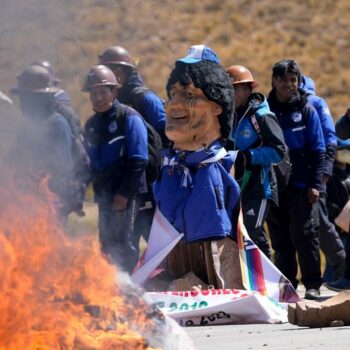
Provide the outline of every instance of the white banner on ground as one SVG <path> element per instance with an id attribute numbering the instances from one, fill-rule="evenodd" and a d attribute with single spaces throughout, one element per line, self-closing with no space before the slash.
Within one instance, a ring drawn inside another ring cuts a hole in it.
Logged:
<path id="1" fill-rule="evenodd" d="M 285 308 L 257 292 L 252 292 L 230 289 L 220 289 L 216 290 L 208 290 L 177 292 L 153 292 L 145 293 L 146 299 L 154 303 L 167 315 L 173 318 L 182 326 L 197 326 L 225 324 L 269 323 L 283 323 L 287 322 L 287 312 Z"/>
<path id="2" fill-rule="evenodd" d="M 132 274 L 131 279 L 136 285 L 142 285 L 148 278 L 151 274 L 161 263 L 184 235 L 180 234 L 167 220 L 161 213 L 157 207 L 152 225 L 147 248 L 144 258 L 143 265 Z"/>

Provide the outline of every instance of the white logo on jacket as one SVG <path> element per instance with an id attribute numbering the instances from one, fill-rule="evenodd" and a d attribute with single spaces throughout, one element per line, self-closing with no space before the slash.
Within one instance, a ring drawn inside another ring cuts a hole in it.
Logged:
<path id="1" fill-rule="evenodd" d="M 300 122 L 302 119 L 302 114 L 299 112 L 293 112 L 291 116 L 292 120 L 295 122 Z"/>
<path id="2" fill-rule="evenodd" d="M 114 133 L 118 128 L 117 123 L 116 121 L 113 121 L 109 124 L 108 129 L 110 133 Z"/>
<path id="3" fill-rule="evenodd" d="M 252 134 L 252 131 L 248 128 L 244 128 L 240 133 L 241 136 L 245 138 L 250 138 Z"/>

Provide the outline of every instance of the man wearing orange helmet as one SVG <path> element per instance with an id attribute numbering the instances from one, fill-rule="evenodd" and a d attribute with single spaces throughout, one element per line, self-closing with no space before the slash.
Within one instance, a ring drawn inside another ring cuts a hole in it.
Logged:
<path id="1" fill-rule="evenodd" d="M 277 201 L 277 190 L 275 181 L 272 181 L 271 165 L 280 162 L 286 152 L 286 147 L 282 131 L 275 116 L 270 110 L 265 97 L 260 93 L 253 93 L 253 91 L 259 84 L 254 79 L 250 71 L 245 67 L 238 65 L 233 65 L 226 70 L 231 77 L 233 85 L 236 108 L 233 126 L 230 136 L 230 147 L 239 150 L 244 159 L 244 175 L 241 180 L 242 204 L 244 223 L 251 238 L 264 253 L 267 257 L 271 258 L 270 245 L 263 227 L 269 208 L 269 200 Z"/>

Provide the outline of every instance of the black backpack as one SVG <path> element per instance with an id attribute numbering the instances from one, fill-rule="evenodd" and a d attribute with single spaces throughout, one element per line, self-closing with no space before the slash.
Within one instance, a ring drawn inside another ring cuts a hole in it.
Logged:
<path id="1" fill-rule="evenodd" d="M 146 168 L 146 173 L 147 185 L 149 186 L 158 179 L 160 173 L 162 160 L 161 159 L 160 151 L 163 147 L 161 138 L 159 134 L 152 125 L 151 125 L 142 117 L 140 113 L 136 113 L 143 119 L 147 129 L 148 141 L 148 162 Z M 128 110 L 132 110 L 131 108 L 123 104 L 120 104 L 117 109 L 116 120 L 117 118 L 118 127 L 122 133 L 120 134 L 125 134 L 125 118 L 129 115 Z"/>
<path id="2" fill-rule="evenodd" d="M 284 156 L 280 162 L 271 165 L 272 169 L 276 176 L 277 188 L 279 192 L 283 191 L 287 186 L 289 182 L 292 171 L 292 165 L 290 161 L 289 155 L 289 151 L 287 147 L 287 145 L 285 145 L 286 149 Z M 261 138 L 261 130 L 256 118 L 255 114 L 251 115 L 251 121 L 256 131 L 260 138 Z"/>

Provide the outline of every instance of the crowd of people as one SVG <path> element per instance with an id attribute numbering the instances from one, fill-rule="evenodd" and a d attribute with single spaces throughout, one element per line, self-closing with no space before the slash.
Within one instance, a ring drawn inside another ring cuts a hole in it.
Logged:
<path id="1" fill-rule="evenodd" d="M 86 188 L 91 182 L 98 207 L 98 224 L 101 249 L 108 259 L 129 273 L 133 271 L 140 256 L 140 239 L 148 240 L 156 207 L 179 232 L 184 233 L 184 238 L 168 257 L 168 275 L 177 278 L 191 270 L 206 283 L 223 288 L 241 287 L 241 281 L 237 280 L 238 265 L 236 238 L 238 216 L 241 210 L 249 236 L 265 255 L 272 260 L 294 287 L 298 288 L 298 265 L 306 299 L 319 299 L 322 282 L 335 291 L 350 289 L 350 247 L 345 230 L 334 224 L 350 197 L 349 166 L 336 157 L 341 148 L 350 148 L 350 107 L 335 125 L 325 100 L 316 95 L 313 79 L 304 75 L 296 61 L 284 59 L 273 64 L 271 75 L 272 88 L 267 97 L 255 90 L 260 86 L 248 68 L 238 64 L 224 68 L 215 52 L 205 45 L 194 45 L 185 57 L 178 58 L 166 84 L 167 102 L 146 86 L 130 53 L 124 47 L 112 46 L 104 50 L 86 75 L 82 91 L 88 93 L 93 114 L 82 127 L 68 96 L 50 63 L 43 60 L 32 62 L 18 77 L 17 85 L 10 91 L 18 97 L 26 125 L 17 145 L 16 154 L 23 153 L 23 159 L 35 159 L 25 163 L 29 172 L 41 177 L 49 175 L 49 187 L 58 197 L 57 210 L 62 221 L 71 213 L 85 215 L 83 205 Z M 324 253 L 327 266 L 322 276 L 320 250 Z M 0 95 L 1 103 L 13 104 L 10 98 Z"/>

